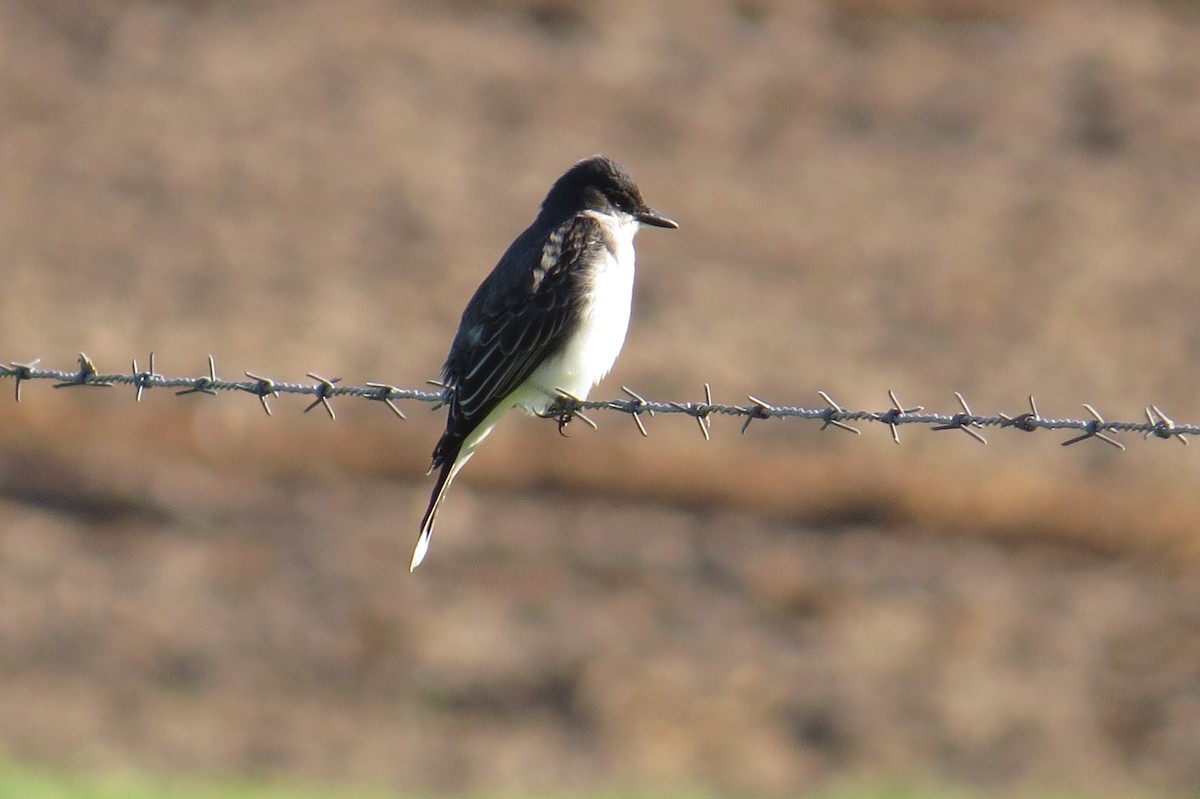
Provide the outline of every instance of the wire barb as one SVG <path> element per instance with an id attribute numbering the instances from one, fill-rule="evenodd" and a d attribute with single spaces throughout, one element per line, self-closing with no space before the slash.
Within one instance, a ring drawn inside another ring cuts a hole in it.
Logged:
<path id="1" fill-rule="evenodd" d="M 915 406 L 905 409 L 892 389 L 888 389 L 887 394 L 892 404 L 889 410 L 876 416 L 877 420 L 889 426 L 892 438 L 897 445 L 901 444 L 898 427 L 901 417 L 921 412 L 925 409 L 924 406 Z"/>
<path id="2" fill-rule="evenodd" d="M 209 369 L 207 377 L 201 376 L 193 379 L 191 387 L 175 392 L 177 396 L 181 396 L 196 393 L 200 393 L 215 396 L 216 394 L 212 387 L 216 385 L 218 381 L 216 374 L 214 357 L 210 354 L 208 356 L 208 365 Z"/>
<path id="3" fill-rule="evenodd" d="M 268 397 L 273 396 L 278 397 L 278 390 L 274 381 L 269 378 L 263 377 L 247 371 L 243 373 L 256 382 L 249 385 L 243 385 L 242 389 L 257 396 L 261 403 L 263 409 L 268 416 L 272 416 L 272 412 L 268 403 Z"/>
<path id="4" fill-rule="evenodd" d="M 136 392 L 135 393 L 135 401 L 140 403 L 144 391 L 154 386 L 153 379 L 158 376 L 155 370 L 155 354 L 153 350 L 149 354 L 149 360 L 148 371 L 144 372 L 139 371 L 136 358 L 132 360 L 132 370 Z"/>
<path id="5" fill-rule="evenodd" d="M 323 406 L 332 421 L 337 419 L 329 399 L 335 390 L 335 384 L 340 382 L 342 378 L 327 379 L 309 371 L 306 375 L 316 381 L 315 392 L 315 399 L 302 412 L 307 413 L 319 405 Z"/>
<path id="6" fill-rule="evenodd" d="M 1032 432 L 1038 428 L 1039 424 L 1043 421 L 1038 411 L 1036 403 L 1032 394 L 1028 396 L 1028 402 L 1030 407 L 1030 411 L 1012 416 L 1002 413 L 998 414 L 1004 421 L 1001 427 L 1012 427 L 1027 432 Z"/>
<path id="7" fill-rule="evenodd" d="M 974 428 L 980 427 L 982 420 L 973 414 L 962 393 L 956 391 L 954 394 L 964 412 L 956 414 L 946 423 L 932 427 L 933 431 L 951 430 L 956 429 L 961 430 L 982 444 L 987 444 L 986 438 Z"/>
<path id="8" fill-rule="evenodd" d="M 435 411 L 439 410 L 449 403 L 451 394 L 453 393 L 453 388 L 449 386 L 444 382 L 439 380 L 427 379 L 424 384 L 437 387 L 442 390 L 439 393 L 439 399 L 435 401 L 430 410 Z"/>
<path id="9" fill-rule="evenodd" d="M 626 402 L 614 401 L 609 404 L 614 409 L 629 413 L 643 438 L 648 436 L 648 432 L 641 418 L 643 412 L 654 415 L 653 409 L 645 409 L 649 404 L 641 395 L 626 386 L 622 385 L 620 389 L 632 399 Z"/>
<path id="10" fill-rule="evenodd" d="M 683 413 L 693 416 L 697 421 L 701 434 L 706 441 L 710 441 L 709 424 L 710 426 L 709 416 L 713 409 L 711 387 L 709 383 L 704 383 L 705 397 L 705 403 L 679 402 L 672 401 L 667 404 Z"/>
<path id="11" fill-rule="evenodd" d="M 14 390 L 15 401 L 19 403 L 21 398 L 20 388 L 23 381 L 32 379 L 33 371 L 41 361 L 40 357 L 26 363 L 10 362 L 9 367 L 0 367 L 3 371 L 0 377 L 11 376 L 15 378 L 15 392 Z"/>
<path id="12" fill-rule="evenodd" d="M 1123 451 L 1127 448 L 1123 444 L 1105 433 L 1104 430 L 1113 429 L 1109 425 L 1094 407 L 1087 403 L 1083 403 L 1083 407 L 1092 415 L 1093 419 L 1085 423 L 1084 432 L 1080 435 L 1063 442 L 1062 446 L 1069 446 L 1091 438 L 1095 438 Z"/>
<path id="13" fill-rule="evenodd" d="M 397 394 L 402 393 L 402 390 L 394 386 L 387 384 L 375 382 L 367 382 L 366 386 L 377 391 L 376 396 L 368 396 L 368 399 L 372 399 L 384 403 L 396 416 L 402 420 L 408 419 L 402 411 L 393 401 L 393 394 Z"/>
<path id="14" fill-rule="evenodd" d="M 1143 437 L 1147 439 L 1153 435 L 1163 439 L 1174 438 L 1186 447 L 1188 443 L 1184 433 L 1179 431 L 1174 420 L 1169 417 L 1157 406 L 1152 404 L 1145 409 L 1147 419 L 1154 427 L 1144 433 Z"/>
<path id="15" fill-rule="evenodd" d="M 819 389 L 818 394 L 830 406 L 825 411 L 822 418 L 823 423 L 821 429 L 824 430 L 831 425 L 861 436 L 861 431 L 854 427 L 841 421 L 837 416 L 849 416 L 850 414 L 836 402 L 835 402 L 827 392 Z"/>
<path id="16" fill-rule="evenodd" d="M 617 411 L 631 416 L 641 436 L 648 436 L 645 419 L 660 413 L 692 416 L 707 441 L 713 414 L 741 417 L 743 434 L 754 420 L 773 418 L 819 420 L 823 429 L 831 426 L 862 433 L 850 423 L 873 422 L 887 425 L 893 440 L 899 444 L 899 425 L 922 424 L 934 430 L 960 430 L 981 443 L 988 443 L 979 431 L 986 427 L 1008 428 L 1028 432 L 1039 429 L 1070 430 L 1079 432 L 1062 444 L 1068 446 L 1093 437 L 1119 450 L 1126 448 L 1114 435 L 1121 432 L 1141 433 L 1145 439 L 1174 439 L 1186 445 L 1190 436 L 1200 436 L 1200 425 L 1175 421 L 1156 404 L 1144 406 L 1144 421 L 1106 421 L 1091 404 L 1083 404 L 1091 419 L 1049 418 L 1042 416 L 1032 395 L 1028 395 L 1029 411 L 1013 415 L 979 416 L 973 413 L 962 392 L 954 392 L 961 410 L 952 414 L 929 412 L 922 406 L 905 407 L 889 389 L 890 408 L 882 411 L 852 410 L 835 401 L 826 391 L 817 392 L 824 402 L 824 407 L 775 406 L 751 394 L 745 406 L 714 403 L 710 384 L 704 384 L 704 401 L 654 401 L 623 385 L 624 399 L 586 401 L 562 391 L 546 416 L 558 421 L 561 433 L 576 416 L 593 428 L 597 425 L 583 412 L 594 410 Z M 151 351 L 148 369 L 142 370 L 134 359 L 130 374 L 101 374 L 89 356 L 80 352 L 76 370 L 40 369 L 41 359 L 0 363 L 0 379 L 14 379 L 14 401 L 21 402 L 26 381 L 51 380 L 55 388 L 133 386 L 136 400 L 150 388 L 170 388 L 178 395 L 241 391 L 257 396 L 266 414 L 272 415 L 269 399 L 286 393 L 310 396 L 306 412 L 320 404 L 333 420 L 332 398 L 355 397 L 383 403 L 400 419 L 406 418 L 396 401 L 418 401 L 439 409 L 453 399 L 453 389 L 438 381 L 428 381 L 437 392 L 403 388 L 374 381 L 363 386 L 344 385 L 309 372 L 310 383 L 282 382 L 246 371 L 246 380 L 234 381 L 218 378 L 213 356 L 209 354 L 207 374 L 194 377 L 167 377 L 157 372 L 156 354 Z"/>
<path id="17" fill-rule="evenodd" d="M 741 433 L 744 434 L 752 421 L 756 419 L 767 419 L 771 417 L 775 409 L 767 403 L 751 395 L 747 395 L 752 405 L 750 406 L 740 407 L 738 410 L 746 417 L 741 428 Z"/>

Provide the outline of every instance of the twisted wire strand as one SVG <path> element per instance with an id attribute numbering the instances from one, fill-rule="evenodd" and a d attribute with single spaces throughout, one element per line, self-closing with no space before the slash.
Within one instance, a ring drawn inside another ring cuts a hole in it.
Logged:
<path id="1" fill-rule="evenodd" d="M 1089 403 L 1082 404 L 1091 418 L 1049 418 L 1041 415 L 1032 396 L 1028 396 L 1028 410 L 1011 415 L 1002 413 L 992 416 L 974 415 L 962 393 L 954 392 L 961 410 L 953 413 L 928 412 L 924 406 L 905 407 L 889 389 L 890 408 L 880 411 L 846 409 L 824 391 L 818 391 L 824 406 L 775 405 L 751 395 L 743 406 L 713 402 L 711 386 L 705 383 L 703 401 L 664 401 L 648 399 L 624 385 L 625 399 L 584 400 L 562 392 L 547 416 L 558 421 L 560 428 L 576 417 L 595 428 L 585 411 L 614 411 L 630 415 L 642 436 L 649 435 L 642 417 L 663 414 L 684 414 L 695 419 L 704 438 L 709 439 L 709 420 L 714 414 L 742 418 L 742 433 L 755 419 L 790 418 L 820 421 L 823 429 L 832 427 L 856 434 L 862 432 L 851 423 L 874 423 L 888 425 L 894 442 L 900 443 L 899 428 L 904 425 L 925 425 L 936 431 L 959 430 L 986 445 L 981 429 L 996 428 L 1032 432 L 1039 429 L 1075 431 L 1079 434 L 1061 443 L 1066 447 L 1092 438 L 1124 451 L 1125 447 L 1113 433 L 1140 433 L 1145 438 L 1174 439 L 1187 445 L 1187 436 L 1200 435 L 1200 425 L 1176 422 L 1154 404 L 1145 407 L 1145 421 L 1108 421 Z M 329 379 L 312 372 L 306 373 L 311 383 L 287 382 L 244 371 L 245 380 L 227 380 L 217 377 L 214 359 L 208 356 L 208 373 L 193 377 L 166 377 L 155 371 L 155 354 L 151 353 L 144 371 L 134 359 L 129 373 L 101 373 L 87 354 L 79 353 L 76 371 L 38 368 L 41 359 L 0 364 L 0 379 L 13 378 L 15 401 L 21 401 L 21 387 L 25 381 L 52 380 L 56 389 L 134 386 L 137 402 L 148 389 L 176 389 L 176 395 L 246 392 L 257 397 L 268 416 L 272 413 L 269 398 L 291 393 L 315 398 L 304 409 L 305 414 L 318 406 L 334 419 L 333 398 L 349 397 L 382 402 L 399 418 L 406 418 L 397 401 L 413 401 L 441 405 L 448 401 L 452 390 L 430 380 L 436 391 L 405 388 L 371 381 L 362 386 L 340 384 L 340 378 Z"/>

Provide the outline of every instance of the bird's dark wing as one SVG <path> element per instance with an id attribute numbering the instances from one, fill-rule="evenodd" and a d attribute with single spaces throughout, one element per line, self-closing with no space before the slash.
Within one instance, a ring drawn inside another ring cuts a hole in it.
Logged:
<path id="1" fill-rule="evenodd" d="M 434 453 L 434 467 L 457 450 L 463 440 L 548 357 L 560 351 L 578 323 L 576 298 L 585 287 L 581 282 L 588 279 L 582 265 L 606 246 L 600 224 L 590 216 L 578 215 L 564 222 L 543 240 L 533 227 L 517 239 L 468 303 L 443 371 L 444 382 L 453 389 L 445 434 Z"/>

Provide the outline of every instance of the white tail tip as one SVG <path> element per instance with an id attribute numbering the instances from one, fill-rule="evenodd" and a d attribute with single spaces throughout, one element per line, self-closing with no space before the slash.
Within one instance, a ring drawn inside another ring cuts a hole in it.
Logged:
<path id="1" fill-rule="evenodd" d="M 431 534 L 431 530 L 422 530 L 415 548 L 410 566 L 410 573 L 414 571 L 423 561 L 428 551 Z"/>

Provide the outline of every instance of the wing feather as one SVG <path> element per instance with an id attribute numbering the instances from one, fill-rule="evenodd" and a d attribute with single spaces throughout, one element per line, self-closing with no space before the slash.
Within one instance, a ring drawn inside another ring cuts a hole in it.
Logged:
<path id="1" fill-rule="evenodd" d="M 583 287 L 580 282 L 586 278 L 582 263 L 606 244 L 599 223 L 590 216 L 578 215 L 565 222 L 542 242 L 533 238 L 532 228 L 516 240 L 468 304 L 442 374 L 445 383 L 452 388 L 445 438 L 462 441 L 547 358 L 561 350 L 579 322 L 573 299 Z M 435 466 L 439 465 L 438 450 L 434 453 Z"/>

